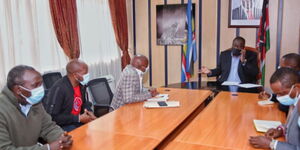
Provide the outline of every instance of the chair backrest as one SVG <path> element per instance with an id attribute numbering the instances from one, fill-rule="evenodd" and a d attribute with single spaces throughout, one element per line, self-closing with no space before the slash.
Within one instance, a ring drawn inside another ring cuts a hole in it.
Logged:
<path id="1" fill-rule="evenodd" d="M 255 52 L 257 55 L 257 62 L 258 68 L 260 71 L 260 55 L 259 51 L 255 48 L 247 46 L 245 46 L 245 50 Z M 260 79 L 261 75 L 261 73 L 259 73 L 257 77 L 257 79 Z"/>
<path id="2" fill-rule="evenodd" d="M 46 73 L 42 75 L 44 85 L 45 89 L 50 89 L 56 81 L 62 78 L 62 76 L 60 72 L 49 72 L 51 73 Z"/>
<path id="3" fill-rule="evenodd" d="M 108 83 L 107 79 L 105 78 L 98 78 L 96 79 L 90 80 L 87 85 L 87 87 L 92 97 L 94 104 L 95 105 L 110 106 L 113 96 L 113 94 Z"/>

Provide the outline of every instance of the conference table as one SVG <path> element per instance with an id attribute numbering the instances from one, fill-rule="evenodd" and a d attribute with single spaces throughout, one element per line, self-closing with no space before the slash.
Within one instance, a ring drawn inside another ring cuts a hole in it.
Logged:
<path id="1" fill-rule="evenodd" d="M 128 104 L 95 120 L 76 129 L 70 132 L 73 138 L 74 142 L 70 150 L 79 150 L 120 149 L 155 149 L 162 143 L 166 143 L 187 126 L 201 111 L 204 107 L 205 101 L 211 96 L 212 92 L 208 90 L 194 90 L 184 89 L 160 88 L 157 90 L 161 93 L 169 94 L 169 100 L 180 101 L 180 107 L 172 108 L 161 108 L 151 109 L 143 107 L 143 102 Z"/>
<path id="2" fill-rule="evenodd" d="M 249 136 L 264 135 L 257 132 L 254 126 L 253 119 L 264 120 L 276 120 L 285 123 L 285 114 L 277 109 L 277 104 L 261 106 L 257 103 L 259 95 L 251 93 L 238 93 L 226 92 L 222 91 L 212 101 L 198 116 L 193 119 L 193 121 L 169 143 L 163 148 L 167 150 L 182 150 L 180 149 L 191 150 L 201 149 L 208 150 L 248 150 L 255 149 L 248 143 Z"/>

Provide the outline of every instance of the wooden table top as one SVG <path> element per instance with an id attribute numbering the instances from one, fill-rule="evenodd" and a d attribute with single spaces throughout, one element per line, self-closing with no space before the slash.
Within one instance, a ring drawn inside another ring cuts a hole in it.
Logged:
<path id="1" fill-rule="evenodd" d="M 284 123 L 286 118 L 284 113 L 279 111 L 276 105 L 261 106 L 257 104 L 258 98 L 258 94 L 242 93 L 238 93 L 237 97 L 228 92 L 220 92 L 216 97 L 194 120 L 175 138 L 173 142 L 166 147 L 166 149 L 172 149 L 176 148 L 177 142 L 182 143 L 223 148 L 232 149 L 244 150 L 253 149 L 248 141 L 249 136 L 264 135 L 261 133 L 256 132 L 253 122 L 253 119 L 268 120 L 276 120 L 280 121 Z M 190 149 L 194 149 L 192 146 Z"/>
<path id="2" fill-rule="evenodd" d="M 183 89 L 161 88 L 160 87 L 159 92 L 169 94 L 169 100 L 173 100 L 180 101 L 180 107 L 176 108 L 168 108 L 148 109 L 143 107 L 143 102 L 128 104 L 106 115 L 76 129 L 69 134 L 72 135 L 74 142 L 71 150 L 90 149 L 88 150 L 109 149 L 135 149 L 139 147 L 138 149 L 153 149 L 189 116 L 197 109 L 212 92 L 207 90 L 191 90 Z"/>

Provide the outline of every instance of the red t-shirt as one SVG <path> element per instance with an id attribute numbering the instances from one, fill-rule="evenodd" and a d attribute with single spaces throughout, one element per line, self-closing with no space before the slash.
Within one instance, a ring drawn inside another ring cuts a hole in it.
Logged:
<path id="1" fill-rule="evenodd" d="M 70 112 L 74 115 L 79 115 L 81 110 L 82 102 L 82 97 L 80 89 L 80 86 L 77 86 L 73 88 L 74 92 L 74 96 L 73 105 L 72 112 Z"/>

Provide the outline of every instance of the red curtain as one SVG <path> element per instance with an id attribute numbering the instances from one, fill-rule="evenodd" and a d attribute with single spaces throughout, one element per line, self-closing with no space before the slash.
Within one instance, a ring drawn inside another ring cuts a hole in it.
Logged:
<path id="1" fill-rule="evenodd" d="M 128 30 L 127 17 L 126 4 L 126 0 L 109 0 L 109 3 L 111 15 L 115 33 L 116 39 L 117 42 L 122 51 L 122 69 L 126 67 L 130 62 L 130 58 L 128 50 Z"/>
<path id="2" fill-rule="evenodd" d="M 70 59 L 79 58 L 80 53 L 79 44 L 78 32 L 77 23 L 77 11 L 76 0 L 49 0 L 51 12 L 51 14 L 56 35 L 59 42 L 65 53 Z"/>

